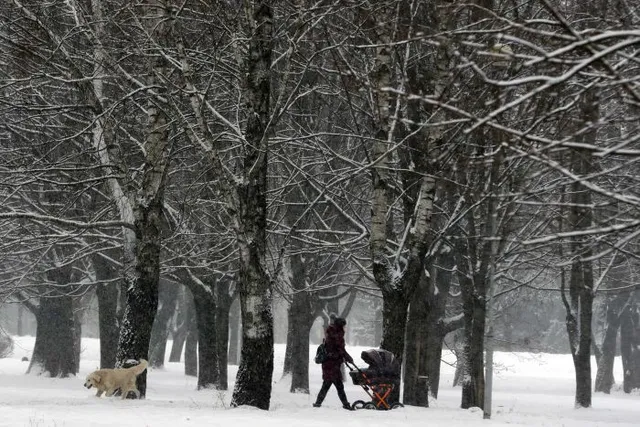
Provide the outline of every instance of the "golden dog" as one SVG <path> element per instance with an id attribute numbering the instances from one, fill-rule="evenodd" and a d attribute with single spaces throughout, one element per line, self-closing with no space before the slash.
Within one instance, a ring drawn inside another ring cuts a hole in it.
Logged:
<path id="1" fill-rule="evenodd" d="M 107 397 L 112 396 L 116 390 L 120 389 L 122 398 L 125 399 L 129 391 L 133 392 L 139 399 L 140 393 L 136 386 L 136 377 L 146 370 L 149 362 L 141 358 L 138 365 L 127 368 L 109 369 L 100 369 L 93 372 L 88 375 L 84 384 L 87 389 L 94 387 L 98 390 L 96 396 L 99 397 L 106 392 Z"/>

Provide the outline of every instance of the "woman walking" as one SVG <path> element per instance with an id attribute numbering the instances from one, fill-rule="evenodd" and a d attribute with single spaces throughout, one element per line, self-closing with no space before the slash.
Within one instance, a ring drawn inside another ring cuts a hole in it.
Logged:
<path id="1" fill-rule="evenodd" d="M 346 320 L 342 318 L 331 315 L 331 321 L 325 332 L 325 343 L 327 355 L 326 359 L 322 364 L 322 375 L 323 383 L 313 407 L 320 407 L 325 398 L 328 391 L 332 384 L 334 385 L 341 401 L 344 409 L 353 410 L 347 399 L 344 389 L 342 377 L 341 366 L 343 362 L 353 363 L 353 358 L 346 352 L 344 339 Z"/>

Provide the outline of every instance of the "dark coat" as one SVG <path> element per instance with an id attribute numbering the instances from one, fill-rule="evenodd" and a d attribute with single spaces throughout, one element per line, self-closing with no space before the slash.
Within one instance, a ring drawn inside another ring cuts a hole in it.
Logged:
<path id="1" fill-rule="evenodd" d="M 352 363 L 353 361 L 352 357 L 345 351 L 344 331 L 344 327 L 332 324 L 325 330 L 325 343 L 328 359 L 322 363 L 322 377 L 324 381 L 342 381 L 342 377 L 340 367 L 345 360 Z"/>

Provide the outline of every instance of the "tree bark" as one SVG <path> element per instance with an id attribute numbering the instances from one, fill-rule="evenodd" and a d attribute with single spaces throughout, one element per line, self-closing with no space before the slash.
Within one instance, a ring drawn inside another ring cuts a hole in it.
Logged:
<path id="1" fill-rule="evenodd" d="M 24 336 L 24 328 L 23 324 L 24 314 L 24 307 L 22 304 L 18 304 L 17 311 L 18 309 L 17 320 L 17 332 L 16 332 L 18 336 Z"/>
<path id="2" fill-rule="evenodd" d="M 576 381 L 576 390 L 575 403 L 577 407 L 590 407 L 592 395 L 591 390 L 591 359 L 593 303 L 594 295 L 593 291 L 594 281 L 591 261 L 583 260 L 592 256 L 591 241 L 578 236 L 571 239 L 570 243 L 572 262 L 571 266 L 568 301 L 563 287 L 562 296 L 566 311 L 566 324 L 575 371 Z M 579 179 L 571 184 L 571 203 L 569 210 L 568 226 L 571 231 L 578 231 L 591 228 L 594 218 L 591 192 Z M 575 175 L 584 179 L 593 172 L 593 161 L 589 152 L 577 149 L 572 152 L 571 169 Z M 581 125 L 591 126 L 599 120 L 599 109 L 596 94 L 591 91 L 583 95 Z M 592 144 L 596 142 L 597 129 L 593 128 L 580 135 L 582 142 Z"/>
<path id="3" fill-rule="evenodd" d="M 35 313 L 37 323 L 36 338 L 33 353 L 27 373 L 64 378 L 75 375 L 77 371 L 74 342 L 75 332 L 72 297 L 65 295 L 52 297 L 41 298 L 39 307 Z"/>
<path id="4" fill-rule="evenodd" d="M 185 342 L 185 360 L 184 364 L 185 370 L 185 375 L 190 376 L 198 376 L 198 333 L 195 310 L 189 315 L 188 326 L 188 330 Z"/>
<path id="5" fill-rule="evenodd" d="M 96 288 L 96 293 L 98 304 L 98 316 L 100 343 L 100 368 L 115 368 L 119 331 L 119 321 L 117 312 L 119 288 L 119 284 L 115 282 L 106 284 L 98 284 Z M 114 279 L 114 272 L 105 266 L 103 261 L 100 261 L 99 257 L 95 257 L 93 262 L 96 273 L 96 281 L 100 282 Z"/>
<path id="6" fill-rule="evenodd" d="M 478 296 L 473 292 L 463 292 L 463 308 L 465 323 L 464 331 L 465 335 L 463 346 L 463 370 L 461 407 L 465 409 L 476 407 L 484 408 L 484 339 L 486 312 L 485 301 Z M 470 288 L 474 286 L 469 283 L 464 286 Z M 477 288 L 484 289 L 484 285 Z"/>
<path id="7" fill-rule="evenodd" d="M 392 15 L 395 9 L 390 7 L 380 7 L 374 15 L 367 11 L 366 24 L 376 45 L 376 49 L 371 79 L 374 99 L 374 128 L 375 138 L 372 149 L 372 159 L 375 163 L 372 168 L 372 184 L 370 248 L 373 275 L 383 297 L 383 326 L 381 348 L 392 352 L 401 363 L 404 353 L 406 324 L 408 316 L 408 306 L 423 271 L 424 261 L 429 245 L 427 236 L 430 228 L 436 185 L 434 175 L 429 173 L 429 143 L 421 134 L 408 139 L 410 157 L 415 173 L 410 177 L 412 197 L 411 203 L 405 203 L 402 234 L 406 236 L 399 249 L 388 250 L 387 243 L 392 237 L 393 223 L 388 217 L 390 209 L 389 200 L 394 181 L 390 172 L 392 168 L 389 150 L 394 140 L 395 118 L 391 115 L 389 87 L 391 83 L 393 63 L 393 38 L 394 30 L 390 24 L 395 19 Z M 390 397 L 390 401 L 399 401 L 400 387 L 394 389 Z M 411 32 L 405 28 L 405 38 Z M 388 255 L 396 251 L 395 257 Z M 399 256 L 402 250 L 402 262 Z"/>
<path id="8" fill-rule="evenodd" d="M 313 311 L 311 296 L 307 287 L 307 272 L 303 254 L 298 253 L 290 256 L 291 273 L 290 282 L 292 287 L 291 302 L 287 315 L 287 339 L 283 375 L 291 374 L 291 380 L 290 393 L 309 393 L 309 335 L 311 326 L 313 322 Z"/>
<path id="9" fill-rule="evenodd" d="M 198 390 L 202 389 L 213 388 L 217 386 L 219 378 L 217 345 L 216 336 L 216 303 L 213 289 L 215 282 L 211 283 L 211 279 L 205 279 L 204 288 L 198 284 L 192 286 L 193 297 L 198 334 Z"/>
<path id="10" fill-rule="evenodd" d="M 452 251 L 448 250 L 439 255 L 429 278 L 423 276 L 412 300 L 407 328 L 403 399 L 405 404 L 428 407 L 428 396 L 437 398 L 439 387 L 440 371 L 442 351 L 445 335 L 462 326 L 462 317 L 451 319 L 445 319 L 445 311 L 452 275 L 452 270 L 455 263 Z"/>
<path id="11" fill-rule="evenodd" d="M 295 308 L 293 313 L 290 312 L 288 316 L 290 321 L 295 320 L 301 322 L 289 330 L 292 332 L 291 341 L 287 343 L 287 347 L 291 347 L 291 380 L 290 393 L 300 393 L 309 394 L 309 348 L 310 344 L 309 337 L 311 325 L 309 322 L 309 314 L 305 313 L 301 314 L 307 318 L 296 318 Z"/>
<path id="12" fill-rule="evenodd" d="M 633 303 L 628 306 L 622 314 L 621 321 L 621 351 L 623 370 L 623 389 L 625 393 L 630 393 L 635 389 L 640 389 L 640 314 L 637 307 L 637 298 L 635 295 L 632 299 Z"/>
<path id="13" fill-rule="evenodd" d="M 233 299 L 233 293 L 231 292 L 232 278 L 225 276 L 219 279 L 215 290 L 216 302 L 216 321 L 215 325 L 216 329 L 217 356 L 218 366 L 218 380 L 215 387 L 219 390 L 228 390 L 228 372 L 229 332 L 229 326 L 230 310 Z"/>
<path id="14" fill-rule="evenodd" d="M 161 96 L 150 95 L 147 110 L 147 134 L 145 139 L 146 155 L 139 189 L 135 197 L 135 203 L 133 207 L 133 227 L 136 236 L 125 235 L 124 273 L 126 289 L 126 305 L 119 340 L 117 359 L 117 366 L 123 365 L 127 359 L 148 359 L 151 332 L 158 305 L 158 293 L 160 266 L 161 234 L 163 223 L 163 210 L 164 194 L 169 165 L 170 142 L 169 137 L 169 119 L 166 113 L 166 105 Z M 162 1 L 157 0 L 146 9 L 150 16 L 156 17 L 150 24 L 151 34 L 157 37 L 158 44 L 166 44 L 173 25 L 173 10 L 166 8 Z M 166 88 L 158 79 L 167 74 L 164 56 L 158 54 L 150 67 L 147 83 L 152 87 L 158 85 L 158 92 L 162 95 Z M 146 396 L 146 384 L 147 370 L 136 378 L 141 399 Z"/>
<path id="15" fill-rule="evenodd" d="M 616 353 L 616 342 L 620 325 L 620 321 L 622 305 L 628 298 L 622 299 L 618 297 L 608 301 L 606 305 L 606 324 L 604 330 L 604 338 L 599 352 L 599 356 L 596 358 L 597 366 L 597 371 L 594 391 L 609 394 L 613 385 L 615 382 L 613 370 Z"/>
<path id="16" fill-rule="evenodd" d="M 156 368 L 164 366 L 167 343 L 171 321 L 175 313 L 178 293 L 178 286 L 173 283 L 169 283 L 161 281 L 159 289 L 159 306 L 152 329 L 150 341 L 150 346 L 149 365 Z"/>
<path id="17" fill-rule="evenodd" d="M 192 306 L 193 302 L 192 297 L 190 292 L 184 285 L 180 291 L 178 307 L 177 306 L 176 324 L 172 336 L 172 346 L 169 358 L 169 362 L 173 363 L 177 363 L 181 361 L 182 353 L 188 332 L 188 323 L 189 311 L 194 309 Z"/>
<path id="18" fill-rule="evenodd" d="M 293 358 L 294 358 L 293 351 L 294 346 L 293 342 L 295 338 L 295 328 L 291 326 L 291 323 L 293 315 L 291 311 L 291 305 L 287 312 L 287 331 L 285 353 L 283 365 L 283 377 L 289 376 L 292 374 Z"/>
<path id="19" fill-rule="evenodd" d="M 462 389 L 461 408 L 466 409 L 473 407 L 479 407 L 484 409 L 484 388 L 485 384 L 484 371 L 484 350 L 488 269 L 491 258 L 486 245 L 480 250 L 478 241 L 474 238 L 462 239 L 456 241 L 455 253 L 457 266 L 457 275 L 461 290 L 464 325 L 462 345 Z M 465 235 L 474 236 L 480 233 L 475 221 L 475 214 L 470 211 L 466 218 L 466 225 L 467 229 L 463 231 Z M 483 218 L 491 218 L 491 212 L 483 214 Z M 474 195 L 467 195 L 472 202 Z"/>
<path id="20" fill-rule="evenodd" d="M 427 346 L 429 336 L 428 319 L 429 315 L 428 298 L 428 278 L 422 277 L 419 285 L 414 294 L 409 312 L 409 319 L 407 323 L 405 354 L 403 401 L 404 404 L 427 407 L 429 406 L 429 388 L 428 375 L 425 364 L 426 360 L 425 356 L 429 349 Z"/>
<path id="21" fill-rule="evenodd" d="M 230 308 L 229 335 L 229 342 L 228 359 L 230 365 L 238 365 L 240 361 L 240 354 L 239 350 L 241 346 L 240 339 L 241 341 L 241 336 L 240 332 L 242 327 L 241 324 L 241 320 L 239 302 L 239 296 L 233 300 Z"/>
<path id="22" fill-rule="evenodd" d="M 184 348 L 185 341 L 188 333 L 188 326 L 183 319 L 177 326 L 173 334 L 172 341 L 172 346 L 170 351 L 169 362 L 172 363 L 179 363 L 181 359 Z"/>
<path id="23" fill-rule="evenodd" d="M 85 307 L 80 306 L 82 303 L 80 298 L 72 299 L 72 305 L 74 322 L 73 339 L 74 363 L 76 369 L 74 373 L 75 374 L 79 373 L 82 347 L 81 348 L 82 340 L 82 327 Z"/>
<path id="24" fill-rule="evenodd" d="M 456 359 L 456 363 L 453 381 L 452 382 L 453 387 L 463 386 L 462 385 L 463 378 L 465 366 L 466 365 L 465 358 L 464 349 L 459 349 L 455 351 Z"/>
<path id="25" fill-rule="evenodd" d="M 267 179 L 268 123 L 270 119 L 271 74 L 272 38 L 273 15 L 270 0 L 262 0 L 253 2 L 252 15 L 249 19 L 251 30 L 248 49 L 245 99 L 247 106 L 247 123 L 245 133 L 246 140 L 242 181 L 236 187 L 238 206 L 236 229 L 239 253 L 239 275 L 238 286 L 242 318 L 242 342 L 241 359 L 231 403 L 233 407 L 247 405 L 267 410 L 270 404 L 273 368 L 273 349 L 272 284 L 265 267 L 267 212 L 266 194 L 267 190 Z"/>
<path id="26" fill-rule="evenodd" d="M 435 286 L 430 294 L 431 301 L 427 321 L 427 333 L 426 360 L 425 365 L 429 391 L 430 395 L 434 398 L 438 397 L 442 351 L 445 337 L 450 333 L 462 328 L 464 324 L 464 318 L 460 315 L 453 318 L 446 318 L 446 309 L 455 263 L 455 258 L 451 249 L 438 254 L 436 265 L 433 269 L 432 279 Z"/>

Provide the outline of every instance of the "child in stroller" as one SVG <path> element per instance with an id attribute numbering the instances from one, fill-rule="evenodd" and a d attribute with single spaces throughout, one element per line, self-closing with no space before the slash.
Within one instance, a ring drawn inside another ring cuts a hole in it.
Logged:
<path id="1" fill-rule="evenodd" d="M 353 363 L 354 370 L 349 371 L 353 384 L 361 386 L 370 397 L 372 401 L 366 402 L 360 400 L 356 401 L 352 404 L 353 409 L 376 409 L 383 410 L 394 409 L 405 406 L 399 402 L 393 402 L 387 401 L 394 388 L 400 386 L 400 375 L 401 367 L 399 362 L 391 352 L 380 349 L 372 349 L 361 352 L 361 359 L 370 366 L 362 371 Z"/>

